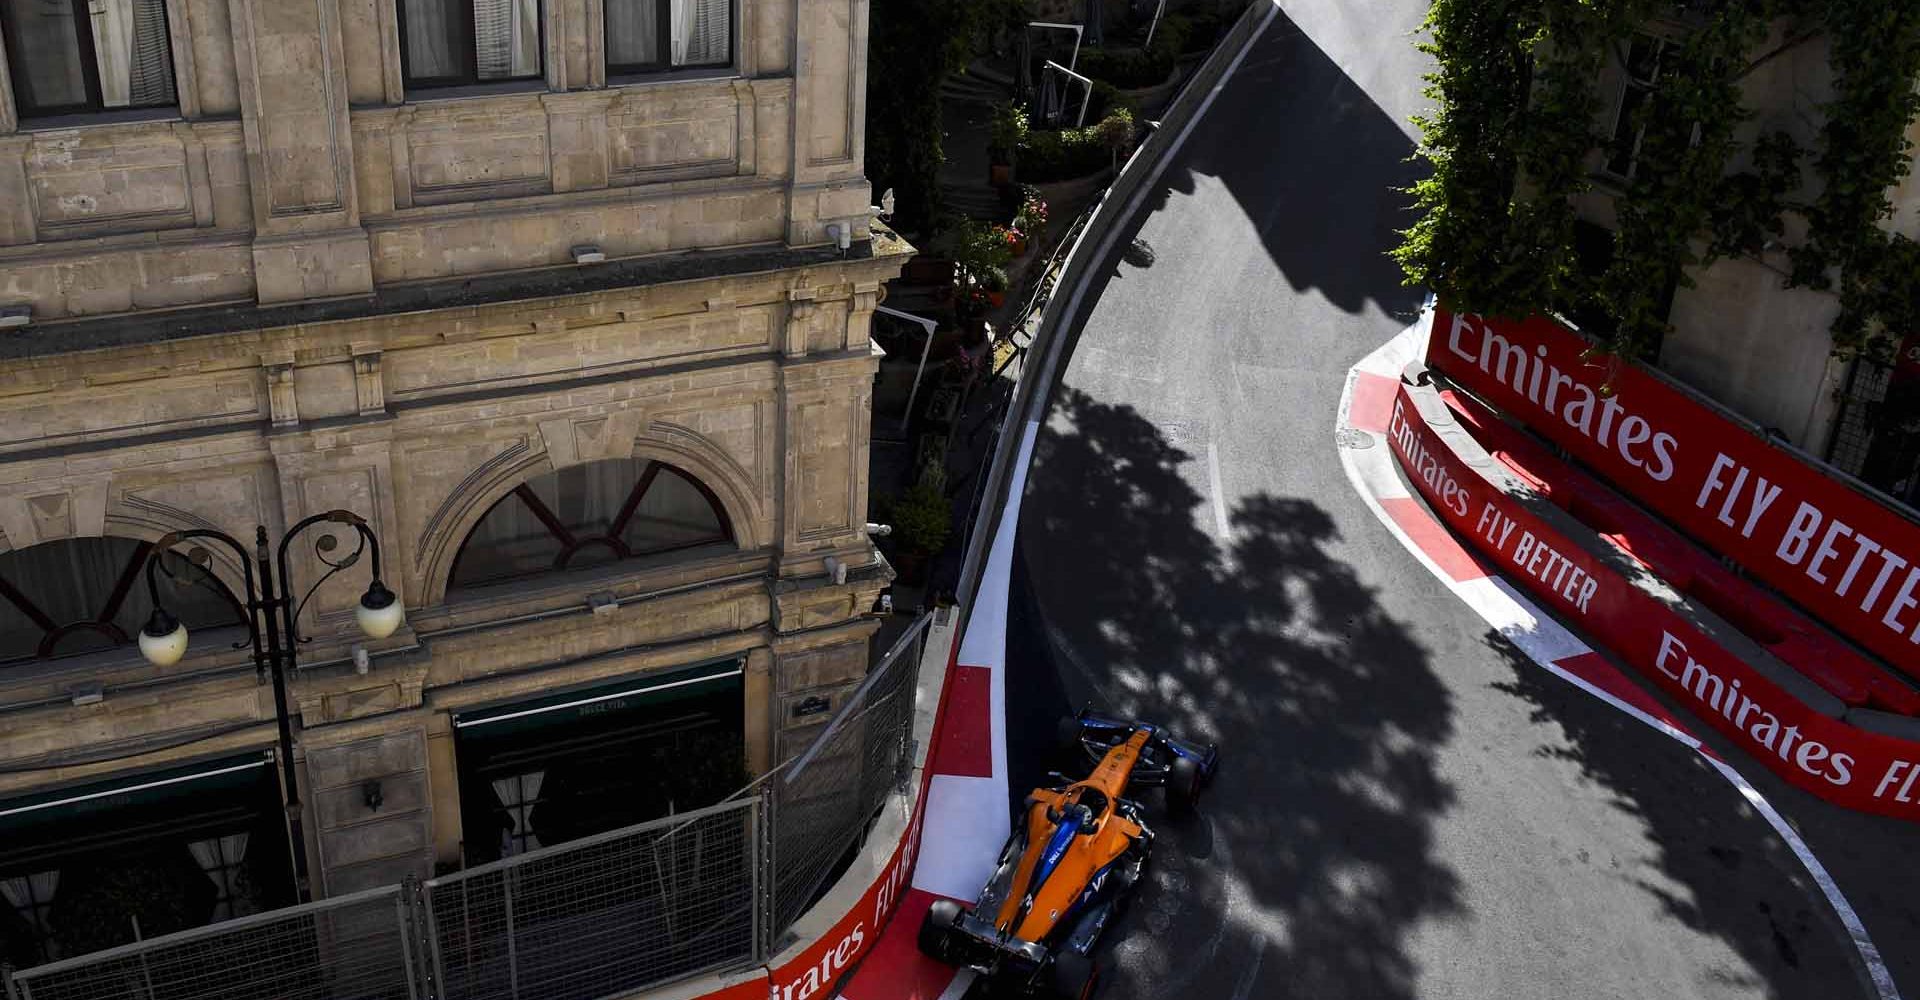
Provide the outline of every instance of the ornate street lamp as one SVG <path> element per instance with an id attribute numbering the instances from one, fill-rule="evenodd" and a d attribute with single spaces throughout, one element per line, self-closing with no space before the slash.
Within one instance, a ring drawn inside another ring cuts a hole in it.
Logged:
<path id="1" fill-rule="evenodd" d="M 156 570 L 173 574 L 162 565 L 162 556 L 178 543 L 198 538 L 212 539 L 231 547 L 240 558 L 245 584 L 244 612 L 250 636 L 233 648 L 252 646 L 255 669 L 272 677 L 278 726 L 279 750 L 285 788 L 287 821 L 291 838 L 298 900 L 304 904 L 310 897 L 301 809 L 293 760 L 293 746 L 284 675 L 296 667 L 294 649 L 311 638 L 299 636 L 297 621 L 308 600 L 330 577 L 356 563 L 364 552 L 370 556 L 372 580 L 355 609 L 356 622 L 364 634 L 375 640 L 392 635 L 404 622 L 404 610 L 398 597 L 382 582 L 379 544 L 364 518 L 345 510 L 332 510 L 303 519 L 288 530 L 279 542 L 275 574 L 266 527 L 257 527 L 253 552 L 229 535 L 210 528 L 167 533 L 154 544 L 145 569 L 154 611 L 138 637 L 139 651 L 156 666 L 171 666 L 182 658 L 189 644 L 186 627 L 162 606 Z M 342 558 L 329 557 L 338 544 L 335 534 L 325 534 L 315 541 L 315 557 L 329 568 L 296 604 L 291 598 L 288 553 L 294 537 L 321 522 L 352 526 L 359 544 Z M 187 554 L 190 561 L 204 565 L 210 556 L 197 546 Z"/>

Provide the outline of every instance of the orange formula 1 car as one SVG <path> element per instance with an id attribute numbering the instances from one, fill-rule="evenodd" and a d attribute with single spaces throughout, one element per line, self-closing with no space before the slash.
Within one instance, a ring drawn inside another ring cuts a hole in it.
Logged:
<path id="1" fill-rule="evenodd" d="M 1124 796 L 1138 787 L 1163 787 L 1171 811 L 1189 813 L 1217 765 L 1217 748 L 1174 738 L 1156 726 L 1099 717 L 1084 712 L 1062 723 L 1062 745 L 1082 766 L 1098 760 L 1086 779 L 1068 782 L 1062 774 L 1060 787 L 1035 789 L 1027 798 L 991 877 L 971 910 L 947 899 L 933 903 L 917 936 L 920 949 L 941 961 L 968 965 L 986 975 L 1076 1000 L 1091 996 L 1097 972 L 1090 951 L 1142 875 L 1153 840 L 1139 804 Z"/>

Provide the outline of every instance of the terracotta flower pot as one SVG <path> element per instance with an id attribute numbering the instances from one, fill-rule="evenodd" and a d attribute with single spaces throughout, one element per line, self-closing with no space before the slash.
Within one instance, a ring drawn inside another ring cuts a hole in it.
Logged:
<path id="1" fill-rule="evenodd" d="M 1010 185 L 1013 181 L 1013 167 L 1009 164 L 991 164 L 989 174 L 989 183 L 997 187 Z"/>
<path id="2" fill-rule="evenodd" d="M 1013 237 L 1010 243 L 1010 248 L 1013 256 L 1017 258 L 1025 255 L 1029 246 L 1028 240 L 1024 235 Z"/>
<path id="3" fill-rule="evenodd" d="M 999 308 L 1004 304 L 1006 296 L 1006 291 L 989 291 L 987 295 L 988 302 L 992 308 Z"/>

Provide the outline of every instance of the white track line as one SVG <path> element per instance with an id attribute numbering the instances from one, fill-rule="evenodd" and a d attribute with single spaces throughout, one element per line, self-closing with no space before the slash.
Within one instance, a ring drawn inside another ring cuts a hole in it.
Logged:
<path id="1" fill-rule="evenodd" d="M 1354 382 L 1360 372 L 1397 377 L 1402 366 L 1420 353 L 1432 320 L 1430 299 L 1420 320 L 1351 368 L 1335 420 L 1336 447 L 1347 479 L 1371 512 L 1410 553 L 1498 632 L 1516 644 L 1537 665 L 1662 734 L 1694 750 L 1739 791 L 1794 853 L 1841 921 L 1880 1000 L 1901 1000 L 1897 986 L 1860 918 L 1835 881 L 1791 825 L 1751 783 L 1732 766 L 1704 748 L 1698 738 L 1627 703 L 1558 665 L 1557 661 L 1593 651 L 1499 576 L 1464 582 L 1454 580 L 1385 511 L 1378 498 L 1410 496 L 1392 457 L 1390 444 L 1382 438 L 1366 450 L 1339 446 L 1338 438 L 1351 429 L 1350 412 Z"/>
<path id="2" fill-rule="evenodd" d="M 1209 486 L 1212 497 L 1212 506 L 1219 537 L 1225 540 L 1229 533 L 1229 520 L 1224 495 L 1217 445 L 1210 440 L 1207 447 Z"/>

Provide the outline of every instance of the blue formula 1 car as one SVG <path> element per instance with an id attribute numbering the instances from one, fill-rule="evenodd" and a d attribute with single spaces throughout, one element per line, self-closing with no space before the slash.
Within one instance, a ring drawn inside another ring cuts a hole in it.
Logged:
<path id="1" fill-rule="evenodd" d="M 1098 972 L 1090 952 L 1142 876 L 1154 836 L 1144 821 L 1142 806 L 1125 796 L 1139 787 L 1162 787 L 1171 812 L 1188 815 L 1217 767 L 1217 748 L 1179 739 L 1154 726 L 1082 713 L 1061 723 L 1061 747 L 1077 770 L 1091 770 L 1084 779 L 1071 781 L 1062 773 L 1057 787 L 1035 789 L 1026 800 L 990 878 L 971 909 L 950 900 L 936 900 L 924 919 L 917 940 L 922 951 L 942 961 L 964 965 L 1032 992 L 1045 991 L 1070 1000 L 1084 1000 L 1094 989 Z"/>

